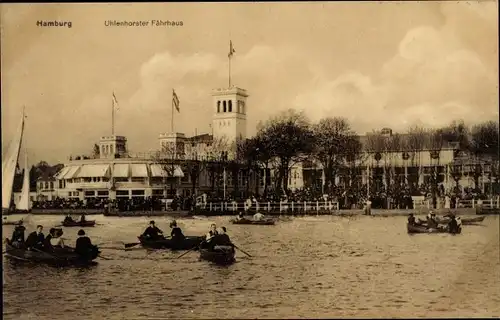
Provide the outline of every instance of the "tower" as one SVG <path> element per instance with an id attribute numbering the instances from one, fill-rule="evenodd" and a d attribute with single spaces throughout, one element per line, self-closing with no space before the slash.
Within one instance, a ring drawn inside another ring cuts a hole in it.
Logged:
<path id="1" fill-rule="evenodd" d="M 214 107 L 214 114 L 212 124 L 213 134 L 214 140 L 219 140 L 227 142 L 229 147 L 238 140 L 246 138 L 246 115 L 247 111 L 246 100 L 248 96 L 246 90 L 239 88 L 233 86 L 233 87 L 225 89 L 216 89 L 212 92 Z"/>
<path id="2" fill-rule="evenodd" d="M 127 145 L 126 147 L 127 139 L 123 136 L 119 136 L 114 135 L 110 136 L 105 136 L 101 137 L 99 144 L 100 152 L 100 158 L 119 158 L 125 156 L 127 153 Z"/>

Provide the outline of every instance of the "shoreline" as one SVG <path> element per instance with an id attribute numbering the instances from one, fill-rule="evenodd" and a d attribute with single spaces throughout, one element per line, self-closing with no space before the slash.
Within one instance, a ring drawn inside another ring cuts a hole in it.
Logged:
<path id="1" fill-rule="evenodd" d="M 196 212 L 182 211 L 142 211 L 116 212 L 104 214 L 103 210 L 87 209 L 35 209 L 28 213 L 12 213 L 7 215 L 20 216 L 29 214 L 36 215 L 79 215 L 83 214 L 91 216 L 94 215 L 103 215 L 109 217 L 151 217 L 155 216 L 159 217 L 164 216 L 186 217 L 195 216 L 236 216 L 237 212 L 230 212 L 200 211 Z M 262 211 L 263 214 L 269 216 L 364 216 L 364 211 L 360 209 L 341 209 L 343 210 L 330 211 L 308 212 L 305 215 L 301 212 L 268 212 Z M 429 213 L 429 209 L 372 209 L 370 216 L 375 217 L 407 216 L 412 213 L 415 215 L 425 215 Z M 439 216 L 451 212 L 457 215 L 476 215 L 475 209 L 471 208 L 460 208 L 458 209 L 435 209 L 432 211 Z"/>

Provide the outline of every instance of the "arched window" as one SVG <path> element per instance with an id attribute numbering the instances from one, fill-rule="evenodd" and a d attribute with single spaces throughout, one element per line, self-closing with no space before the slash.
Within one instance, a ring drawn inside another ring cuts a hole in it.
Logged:
<path id="1" fill-rule="evenodd" d="M 226 101 L 223 101 L 223 112 L 227 112 L 226 105 Z"/>
<path id="2" fill-rule="evenodd" d="M 228 111 L 231 112 L 232 112 L 232 101 L 230 101 L 232 100 L 228 101 Z"/>
<path id="3" fill-rule="evenodd" d="M 220 106 L 221 102 L 219 101 L 217 101 L 217 113 L 220 113 Z"/>

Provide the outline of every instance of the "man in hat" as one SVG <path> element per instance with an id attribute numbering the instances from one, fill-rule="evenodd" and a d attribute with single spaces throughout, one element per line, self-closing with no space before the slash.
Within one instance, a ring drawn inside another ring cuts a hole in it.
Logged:
<path id="1" fill-rule="evenodd" d="M 156 227 L 155 225 L 155 221 L 151 220 L 153 221 L 150 221 L 150 225 L 147 227 L 142 236 L 146 239 L 149 240 L 159 240 L 164 238 L 163 235 L 163 231 Z"/>
<path id="2" fill-rule="evenodd" d="M 81 228 L 78 232 L 78 238 L 76 241 L 75 249 L 75 253 L 76 253 L 82 257 L 89 257 L 94 247 L 91 242 L 91 239 L 87 236 L 86 235 L 84 230 Z"/>
<path id="3" fill-rule="evenodd" d="M 43 248 L 44 239 L 45 239 L 43 232 L 42 234 L 43 229 L 43 225 L 38 225 L 36 230 L 29 234 L 27 239 L 26 240 L 26 247 L 29 249 L 35 249 L 42 250 Z"/>
<path id="4" fill-rule="evenodd" d="M 184 240 L 185 237 L 180 227 L 178 227 L 176 222 L 174 219 L 170 224 L 172 240 L 176 240 L 180 241 Z"/>
<path id="5" fill-rule="evenodd" d="M 12 245 L 18 248 L 19 248 L 24 244 L 25 240 L 25 232 L 26 228 L 23 225 L 23 220 L 21 220 L 15 228 L 12 235 L 11 239 Z"/>

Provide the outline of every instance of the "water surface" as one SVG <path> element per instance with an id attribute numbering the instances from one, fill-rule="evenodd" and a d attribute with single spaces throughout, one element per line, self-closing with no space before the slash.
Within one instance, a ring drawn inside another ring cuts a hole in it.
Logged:
<path id="1" fill-rule="evenodd" d="M 297 218 L 271 226 L 249 226 L 228 224 L 229 217 L 182 219 L 177 220 L 186 235 L 204 234 L 212 223 L 225 225 L 233 241 L 254 257 L 250 258 L 238 251 L 236 265 L 220 267 L 198 260 L 198 253 L 192 252 L 179 259 L 174 259 L 180 254 L 160 251 L 149 252 L 140 248 L 132 251 L 114 250 L 122 246 L 117 241 L 134 242 L 151 218 L 125 218 L 94 216 L 101 225 L 86 229 L 94 243 L 102 243 L 104 256 L 112 260 L 101 260 L 95 267 L 58 269 L 50 267 L 13 264 L 4 258 L 4 319 L 56 318 L 61 319 L 267 318 L 410 317 L 500 317 L 500 295 L 499 216 L 488 216 L 481 226 L 464 226 L 461 235 L 437 234 L 407 235 L 405 225 L 406 217 L 338 217 L 326 216 Z M 29 232 L 39 223 L 47 228 L 59 223 L 62 218 L 57 216 L 31 216 Z M 78 228 L 64 228 L 65 236 L 73 246 Z M 168 232 L 168 218 L 155 217 L 158 226 Z M 12 226 L 3 226 L 4 236 L 12 232 Z"/>

